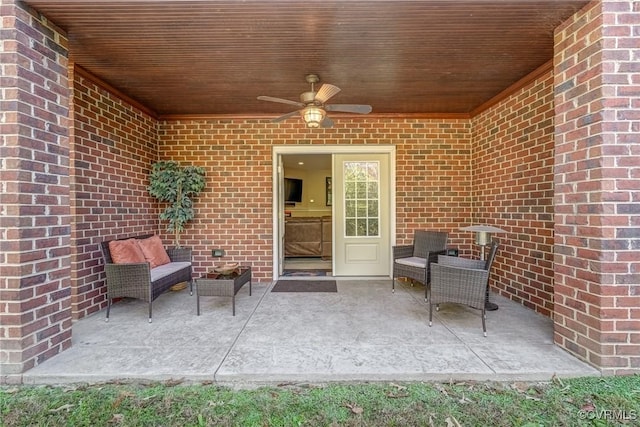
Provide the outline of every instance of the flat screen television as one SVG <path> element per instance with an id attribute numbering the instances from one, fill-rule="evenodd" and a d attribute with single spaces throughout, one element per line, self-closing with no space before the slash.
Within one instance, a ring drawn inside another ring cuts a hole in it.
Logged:
<path id="1" fill-rule="evenodd" d="M 294 178 L 284 178 L 284 192 L 285 202 L 302 202 L 302 180 Z"/>

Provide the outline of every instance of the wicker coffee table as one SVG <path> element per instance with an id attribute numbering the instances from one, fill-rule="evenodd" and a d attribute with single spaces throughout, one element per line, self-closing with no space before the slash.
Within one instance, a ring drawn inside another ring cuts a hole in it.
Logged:
<path id="1" fill-rule="evenodd" d="M 251 296 L 252 289 L 251 268 L 248 266 L 239 266 L 235 271 L 230 274 L 223 274 L 215 272 L 208 272 L 198 279 L 195 280 L 196 286 L 197 315 L 200 315 L 200 296 L 211 296 L 232 297 L 232 312 L 235 317 L 235 295 L 245 283 L 249 282 L 249 295 Z"/>

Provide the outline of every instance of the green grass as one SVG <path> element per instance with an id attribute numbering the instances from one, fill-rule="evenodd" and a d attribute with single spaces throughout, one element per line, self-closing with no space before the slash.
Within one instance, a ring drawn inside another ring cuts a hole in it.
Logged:
<path id="1" fill-rule="evenodd" d="M 465 382 L 450 384 L 428 383 L 394 383 L 310 385 L 288 385 L 245 390 L 234 390 L 213 385 L 141 384 L 108 384 L 76 386 L 0 386 L 0 425 L 6 426 L 353 426 L 595 426 L 640 425 L 640 376 L 558 379 L 544 383 L 511 383 Z"/>

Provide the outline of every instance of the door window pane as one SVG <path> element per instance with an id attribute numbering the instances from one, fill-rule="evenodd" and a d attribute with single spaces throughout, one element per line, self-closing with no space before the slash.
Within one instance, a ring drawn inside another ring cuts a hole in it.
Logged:
<path id="1" fill-rule="evenodd" d="M 347 237 L 379 237 L 379 215 L 380 185 L 379 181 L 380 171 L 380 162 L 343 162 L 345 213 L 345 232 Z"/>

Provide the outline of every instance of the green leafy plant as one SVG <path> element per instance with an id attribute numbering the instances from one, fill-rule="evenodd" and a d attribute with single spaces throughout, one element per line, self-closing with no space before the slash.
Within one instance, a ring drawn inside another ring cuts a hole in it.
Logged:
<path id="1" fill-rule="evenodd" d="M 167 232 L 174 232 L 175 246 L 180 247 L 179 237 L 187 222 L 193 219 L 195 215 L 192 198 L 198 195 L 205 187 L 205 171 L 203 167 L 189 166 L 183 167 L 174 161 L 161 161 L 153 164 L 150 176 L 149 193 L 161 202 L 166 202 L 170 205 L 158 216 L 162 220 L 168 220 Z"/>

